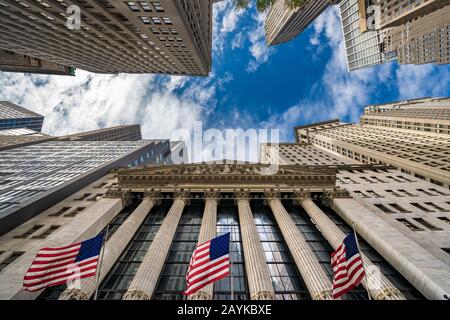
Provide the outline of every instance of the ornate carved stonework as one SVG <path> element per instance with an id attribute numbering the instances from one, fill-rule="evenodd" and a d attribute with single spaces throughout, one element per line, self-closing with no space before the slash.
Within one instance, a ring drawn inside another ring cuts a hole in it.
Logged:
<path id="1" fill-rule="evenodd" d="M 380 291 L 378 291 L 376 296 L 374 297 L 372 297 L 376 300 L 392 300 L 393 297 L 403 297 L 403 294 L 396 288 L 390 287 L 388 288 L 384 288 Z"/>
<path id="2" fill-rule="evenodd" d="M 298 202 L 300 202 L 306 199 L 311 199 L 311 193 L 309 189 L 298 189 L 294 191 L 292 197 Z"/>
<path id="3" fill-rule="evenodd" d="M 117 188 L 109 188 L 106 192 L 104 196 L 104 198 L 121 198 L 123 203 L 124 208 L 125 207 L 129 205 L 133 196 L 131 192 L 131 189 L 123 190 L 123 189 L 119 187 Z"/>
<path id="4" fill-rule="evenodd" d="M 204 197 L 205 201 L 207 199 L 215 200 L 218 204 L 221 198 L 220 191 L 221 190 L 211 189 L 204 192 Z"/>
<path id="5" fill-rule="evenodd" d="M 189 205 L 190 203 L 190 194 L 188 190 L 180 189 L 176 190 L 175 190 L 173 194 L 173 198 L 174 200 L 177 199 L 183 200 L 185 203 L 185 205 Z"/>
<path id="6" fill-rule="evenodd" d="M 270 165 L 258 164 L 185 164 L 159 167 L 153 166 L 147 166 L 143 168 L 133 169 L 121 169 L 118 173 L 118 181 L 119 185 L 125 188 L 137 188 L 141 189 L 152 188 L 159 188 L 164 189 L 170 186 L 177 186 L 182 189 L 185 185 L 188 190 L 191 185 L 204 185 L 205 189 L 218 188 L 223 185 L 227 186 L 264 184 L 269 185 L 280 185 L 293 187 L 304 186 L 314 186 L 321 189 L 335 186 L 336 173 L 334 168 L 324 166 L 319 168 L 314 166 L 282 165 L 272 174 L 265 174 Z"/>
<path id="7" fill-rule="evenodd" d="M 349 192 L 345 189 L 337 188 L 332 189 L 334 190 L 324 190 L 321 197 L 322 203 L 326 206 L 330 207 L 332 204 L 333 199 L 340 198 L 351 198 L 351 196 Z"/>
<path id="8" fill-rule="evenodd" d="M 244 189 L 236 189 L 234 193 L 236 202 L 237 201 L 240 200 L 249 200 L 251 199 L 251 195 L 250 190 Z"/>
<path id="9" fill-rule="evenodd" d="M 125 293 L 123 297 L 123 300 L 150 300 L 150 298 L 146 293 L 141 290 L 130 290 Z"/>
<path id="10" fill-rule="evenodd" d="M 265 205 L 269 205 L 269 201 L 275 199 L 281 199 L 281 195 L 279 191 L 274 189 L 268 189 L 270 190 L 266 190 L 264 194 L 265 198 L 265 202 L 264 200 Z"/>
<path id="11" fill-rule="evenodd" d="M 210 294 L 204 291 L 199 291 L 195 293 L 191 295 L 190 295 L 189 299 L 192 300 L 212 300 L 213 296 Z"/>
<path id="12" fill-rule="evenodd" d="M 326 290 L 328 291 L 323 291 L 313 297 L 313 300 L 332 300 L 332 291 L 330 290 Z"/>
<path id="13" fill-rule="evenodd" d="M 273 292 L 267 291 L 260 291 L 251 295 L 251 300 L 275 300 L 275 295 Z"/>
<path id="14" fill-rule="evenodd" d="M 162 197 L 161 193 L 157 190 L 153 189 L 146 189 L 144 192 L 144 198 L 148 198 L 153 200 L 155 201 L 155 205 L 159 205 L 161 201 Z"/>
<path id="15" fill-rule="evenodd" d="M 89 300 L 89 298 L 86 293 L 81 290 L 77 288 L 73 288 L 75 289 L 66 290 L 61 294 L 61 298 L 65 300 Z"/>

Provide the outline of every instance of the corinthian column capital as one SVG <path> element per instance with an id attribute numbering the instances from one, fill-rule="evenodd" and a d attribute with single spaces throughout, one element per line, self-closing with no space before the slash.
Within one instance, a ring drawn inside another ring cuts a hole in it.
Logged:
<path id="1" fill-rule="evenodd" d="M 236 203 L 240 200 L 250 200 L 251 198 L 251 194 L 249 190 L 245 189 L 236 189 L 234 193 Z"/>
<path id="2" fill-rule="evenodd" d="M 204 193 L 204 197 L 205 201 L 208 200 L 213 200 L 217 202 L 215 203 L 219 203 L 221 195 L 220 196 L 220 191 L 215 189 L 209 189 L 211 190 L 206 190 Z"/>
<path id="3" fill-rule="evenodd" d="M 161 192 L 160 194 L 159 190 L 151 189 L 146 189 L 144 192 L 144 199 L 147 198 L 153 200 L 155 205 L 156 205 L 160 204 L 162 197 Z"/>
<path id="4" fill-rule="evenodd" d="M 264 194 L 266 199 L 264 201 L 266 205 L 270 205 L 270 201 L 273 200 L 279 200 L 281 199 L 281 195 L 280 192 L 274 189 L 268 189 L 270 190 L 266 190 Z"/>
<path id="5" fill-rule="evenodd" d="M 131 189 L 126 190 L 122 190 L 122 188 L 112 188 L 110 187 L 106 192 L 104 196 L 102 197 L 107 198 L 121 198 L 122 200 L 123 207 L 125 207 L 129 205 L 133 196 L 131 190 Z"/>
<path id="6" fill-rule="evenodd" d="M 177 189 L 179 190 L 175 190 L 173 194 L 173 198 L 174 200 L 178 199 L 183 201 L 186 204 L 184 205 L 189 205 L 190 203 L 190 193 L 188 190 L 182 189 Z"/>
<path id="7" fill-rule="evenodd" d="M 130 290 L 125 293 L 123 297 L 123 300 L 150 300 L 150 296 L 145 293 L 144 291 L 140 290 Z"/>
<path id="8" fill-rule="evenodd" d="M 298 201 L 300 202 L 306 199 L 311 199 L 311 193 L 309 189 L 295 189 L 293 193 L 293 198 Z"/>
<path id="9" fill-rule="evenodd" d="M 251 300 L 275 300 L 275 296 L 274 292 L 268 291 L 259 291 L 257 292 L 252 294 L 251 296 Z"/>
<path id="10" fill-rule="evenodd" d="M 342 189 L 338 187 L 335 188 L 331 190 L 324 190 L 321 197 L 322 202 L 325 206 L 330 207 L 331 207 L 333 200 L 333 199 L 340 198 L 351 198 L 350 194 L 346 189 Z"/>
<path id="11" fill-rule="evenodd" d="M 89 296 L 83 291 L 81 289 L 75 288 L 70 290 L 65 290 L 61 295 L 59 299 L 64 300 L 89 300 Z"/>

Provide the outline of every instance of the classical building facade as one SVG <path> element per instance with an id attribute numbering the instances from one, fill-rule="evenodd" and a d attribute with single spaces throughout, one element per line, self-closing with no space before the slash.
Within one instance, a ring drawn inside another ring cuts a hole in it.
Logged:
<path id="1" fill-rule="evenodd" d="M 266 39 L 267 45 L 274 45 L 289 41 L 296 37 L 300 33 L 327 8 L 331 5 L 339 2 L 341 0 L 307 0 L 298 9 L 290 9 L 284 0 L 277 0 L 271 7 L 269 11 L 265 23 Z"/>
<path id="2" fill-rule="evenodd" d="M 36 1 L 26 0 L 19 2 L 12 0 L 4 0 L 0 5 L 0 48 L 10 51 L 97 73 L 157 73 L 181 75 L 207 75 L 211 68 L 212 28 L 212 0 L 125 1 L 97 1 L 93 0 L 81 1 L 64 0 L 58 1 Z M 66 24 L 76 8 L 80 9 L 81 25 L 74 30 L 69 29 Z"/>
<path id="3" fill-rule="evenodd" d="M 62 65 L 48 61 L 38 58 L 36 58 L 22 54 L 0 49 L 0 71 L 9 72 L 18 72 L 33 73 L 44 74 L 63 75 L 67 75 L 74 76 L 75 72 L 74 68 Z"/>
<path id="4" fill-rule="evenodd" d="M 0 130 L 8 129 L 27 128 L 36 131 L 41 132 L 43 123 L 45 117 L 36 113 L 7 101 L 0 101 Z"/>
<path id="5" fill-rule="evenodd" d="M 231 232 L 232 275 L 191 295 L 187 299 L 248 299 L 259 300 L 282 299 L 330 299 L 332 275 L 330 255 L 354 225 L 361 238 L 360 242 L 366 265 L 376 277 L 367 286 L 373 299 L 442 299 L 450 287 L 449 260 L 436 253 L 439 240 L 448 244 L 449 224 L 441 220 L 431 222 L 441 228 L 437 233 L 435 243 L 423 247 L 418 239 L 413 241 L 401 227 L 395 227 L 379 213 L 375 213 L 342 185 L 336 182 L 337 165 L 330 157 L 329 164 L 300 164 L 280 165 L 277 172 L 268 176 L 269 164 L 193 164 L 162 166 L 148 166 L 117 170 L 86 188 L 103 188 L 104 196 L 91 203 L 83 203 L 84 210 L 77 209 L 81 204 L 76 198 L 90 189 L 83 189 L 0 238 L 0 295 L 0 299 L 91 299 L 95 291 L 95 279 L 90 279 L 33 293 L 22 291 L 22 278 L 41 246 L 58 246 L 92 237 L 109 226 L 109 234 L 99 275 L 98 299 L 186 299 L 181 293 L 185 288 L 185 276 L 191 254 L 197 244 L 221 234 Z M 342 159 L 339 170 L 366 170 L 388 171 L 393 169 L 383 165 L 349 164 Z M 367 299 L 367 291 L 360 285 L 343 299 Z M 61 226 L 50 234 L 44 231 L 52 224 Z"/>

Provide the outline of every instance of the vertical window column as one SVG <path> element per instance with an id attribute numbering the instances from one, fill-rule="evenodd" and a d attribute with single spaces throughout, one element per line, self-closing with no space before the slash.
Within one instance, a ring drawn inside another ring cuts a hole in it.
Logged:
<path id="1" fill-rule="evenodd" d="M 174 193 L 174 202 L 145 256 L 128 290 L 123 297 L 123 300 L 148 300 L 150 299 L 157 284 L 160 274 L 162 270 L 174 236 L 183 211 L 185 206 L 189 201 L 189 193 L 183 190 Z"/>
<path id="2" fill-rule="evenodd" d="M 272 191 L 266 193 L 267 201 L 273 213 L 285 240 L 311 296 L 315 300 L 331 300 L 331 294 L 330 289 L 332 285 L 325 272 L 299 230 L 283 206 L 278 193 Z"/>
<path id="3" fill-rule="evenodd" d="M 144 198 L 140 204 L 106 242 L 102 258 L 100 270 L 98 272 L 99 276 L 98 283 L 101 283 L 114 265 L 128 244 L 132 239 L 134 235 L 154 206 L 160 202 L 161 195 L 153 190 L 144 192 Z M 63 292 L 59 299 L 62 300 L 87 300 L 94 294 L 96 282 L 95 278 L 89 278 L 81 279 L 79 284 L 70 287 Z"/>
<path id="4" fill-rule="evenodd" d="M 337 249 L 342 243 L 345 237 L 345 235 L 312 200 L 308 191 L 301 190 L 294 193 L 294 197 L 303 208 L 325 238 L 334 249 Z M 375 300 L 402 300 L 406 298 L 403 295 L 384 275 L 380 274 L 380 285 L 372 288 L 368 288 L 371 295 Z M 370 268 L 374 265 L 365 254 L 361 253 L 361 257 L 366 268 Z M 364 280 L 362 285 L 366 286 L 366 282 Z"/>
<path id="5" fill-rule="evenodd" d="M 275 299 L 275 294 L 262 246 L 254 220 L 249 201 L 250 197 L 250 192 L 244 190 L 240 190 L 235 193 L 236 202 L 238 207 L 240 226 L 241 226 L 242 242 L 244 251 L 245 263 L 245 267 L 246 267 L 251 300 L 271 300 Z"/>
<path id="6" fill-rule="evenodd" d="M 205 192 L 204 199 L 205 197 L 205 206 L 198 240 L 198 244 L 201 244 L 205 242 L 210 240 L 216 236 L 217 212 L 217 208 L 220 196 L 220 193 L 217 191 L 212 190 L 212 191 Z M 188 299 L 197 300 L 211 300 L 213 297 L 213 284 L 210 284 L 193 294 L 188 297 Z"/>

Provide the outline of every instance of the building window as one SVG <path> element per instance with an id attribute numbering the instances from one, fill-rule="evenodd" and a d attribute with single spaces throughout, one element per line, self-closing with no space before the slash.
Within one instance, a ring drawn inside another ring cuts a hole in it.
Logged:
<path id="1" fill-rule="evenodd" d="M 4 270 L 6 267 L 12 263 L 21 256 L 24 252 L 18 251 L 14 251 L 12 254 L 0 263 L 0 272 Z"/>
<path id="2" fill-rule="evenodd" d="M 405 209 L 399 205 L 395 203 L 389 203 L 390 206 L 394 208 L 400 212 L 405 213 L 410 213 L 410 211 Z"/>
<path id="3" fill-rule="evenodd" d="M 449 254 L 450 254 L 450 248 L 442 248 L 442 250 Z"/>
<path id="4" fill-rule="evenodd" d="M 23 234 L 14 236 L 14 238 L 26 239 L 27 238 L 34 233 L 43 227 L 43 225 L 34 225 L 34 226 L 24 233 Z"/>
<path id="5" fill-rule="evenodd" d="M 77 207 L 75 210 L 69 213 L 64 215 L 66 217 L 73 217 L 77 215 L 79 213 L 85 209 L 85 207 Z"/>
<path id="6" fill-rule="evenodd" d="M 186 288 L 186 281 L 185 277 L 187 272 L 191 256 L 198 242 L 198 237 L 201 225 L 204 206 L 204 201 L 199 199 L 193 199 L 190 204 L 184 210 L 176 231 L 171 247 L 166 259 L 164 267 L 154 293 L 154 299 L 159 300 L 183 300 L 187 298 L 180 293 L 180 288 Z"/>
<path id="7" fill-rule="evenodd" d="M 423 229 L 419 227 L 418 227 L 406 219 L 401 218 L 396 220 L 403 224 L 411 230 L 414 231 L 423 231 Z"/>
<path id="8" fill-rule="evenodd" d="M 280 230 L 273 217 L 270 207 L 264 205 L 263 199 L 253 199 L 251 202 L 251 207 L 256 225 L 269 269 L 269 271 L 277 300 L 309 300 L 310 298 L 296 265 L 288 249 Z"/>
<path id="9" fill-rule="evenodd" d="M 429 206 L 434 208 L 435 209 L 439 211 L 444 211 L 442 212 L 449 211 L 450 211 L 450 210 L 447 210 L 431 202 L 425 202 L 425 204 Z"/>
<path id="10" fill-rule="evenodd" d="M 167 213 L 173 201 L 164 199 L 160 205 L 152 209 L 136 233 L 119 258 L 101 283 L 99 287 L 98 299 L 107 300 L 120 300 L 129 287 L 143 259 Z"/>
<path id="11" fill-rule="evenodd" d="M 73 199 L 77 201 L 82 201 L 89 197 L 91 194 L 92 193 L 84 193 L 83 195 L 79 196 L 80 197 Z"/>
<path id="12" fill-rule="evenodd" d="M 375 206 L 379 209 L 386 213 L 393 214 L 391 213 L 395 213 L 395 212 L 384 205 L 382 204 L 374 204 L 374 206 Z"/>
<path id="13" fill-rule="evenodd" d="M 71 207 L 64 207 L 62 208 L 58 211 L 54 213 L 49 214 L 49 216 L 59 216 L 68 211 Z"/>
<path id="14" fill-rule="evenodd" d="M 438 219 L 450 225 L 450 219 L 449 219 L 446 217 L 438 217 Z"/>
<path id="15" fill-rule="evenodd" d="M 433 210 L 431 210 L 417 203 L 409 203 L 412 205 L 421 210 L 425 212 L 433 212 Z"/>
<path id="16" fill-rule="evenodd" d="M 45 231 L 42 234 L 31 237 L 34 239 L 44 239 L 55 231 L 61 226 L 58 225 L 52 225 Z"/>
<path id="17" fill-rule="evenodd" d="M 414 218 L 415 221 L 426 227 L 431 230 L 435 231 L 439 230 L 443 230 L 442 229 L 434 226 L 428 222 L 421 218 Z"/>

